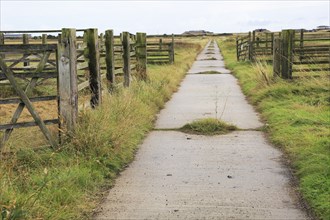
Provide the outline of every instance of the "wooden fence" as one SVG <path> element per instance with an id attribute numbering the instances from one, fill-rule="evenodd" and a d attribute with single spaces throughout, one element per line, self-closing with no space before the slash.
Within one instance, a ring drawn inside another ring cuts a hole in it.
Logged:
<path id="1" fill-rule="evenodd" d="M 57 123 L 61 131 L 64 128 L 70 132 L 74 131 L 77 122 L 78 110 L 78 91 L 88 88 L 91 94 L 90 104 L 93 109 L 102 103 L 102 79 L 106 79 L 108 91 L 112 91 L 118 85 L 129 87 L 133 77 L 139 80 L 147 80 L 147 45 L 145 33 L 132 34 L 124 31 L 119 37 L 114 36 L 113 30 L 108 30 L 99 36 L 97 29 L 64 29 L 60 30 L 38 31 L 23 32 L 22 44 L 17 43 L 13 44 L 11 40 L 5 41 L 4 33 L 0 33 L 0 87 L 5 83 L 10 85 L 15 91 L 18 96 L 0 99 L 0 104 L 8 104 L 19 103 L 10 123 L 0 125 L 0 130 L 5 130 L 0 146 L 0 152 L 14 129 L 23 127 L 38 126 L 52 147 L 56 147 L 58 143 L 51 135 L 46 125 Z M 51 100 L 58 101 L 58 117 L 54 119 L 42 119 L 33 103 Z M 45 79 L 51 79 L 56 93 L 48 96 L 31 96 L 31 91 Z M 34 121 L 30 122 L 17 122 L 22 112 L 26 106 Z M 44 33 L 40 42 L 29 40 L 27 33 L 40 33 Z M 47 39 L 46 33 L 57 33 L 57 39 Z M 83 38 L 77 38 L 77 32 L 83 32 Z M 28 82 L 26 88 L 23 82 Z"/>
<path id="2" fill-rule="evenodd" d="M 296 32 L 292 40 L 294 44 L 291 52 L 293 57 L 292 61 L 293 68 L 293 72 L 304 72 L 311 71 L 315 72 L 324 71 L 330 71 L 330 32 L 323 32 L 311 34 L 306 34 L 302 31 Z"/>
<path id="3" fill-rule="evenodd" d="M 265 32 L 257 33 L 257 35 L 255 31 L 252 32 L 252 40 L 250 46 L 250 60 L 262 60 L 267 62 L 271 62 L 272 61 L 273 51 L 273 47 L 274 33 L 269 33 Z"/>
<path id="4" fill-rule="evenodd" d="M 261 60 L 268 62 L 272 62 L 273 51 L 273 47 L 274 33 L 261 32 L 256 33 L 254 30 L 252 33 L 250 31 L 247 36 L 238 37 L 236 38 L 236 42 L 237 60 L 240 61 L 248 60 L 252 61 Z"/>
<path id="5" fill-rule="evenodd" d="M 0 69 L 1 67 L 0 78 L 8 80 L 18 96 L 17 98 L 8 98 L 0 100 L 0 104 L 12 104 L 19 103 L 9 123 L 0 125 L 0 129 L 5 131 L 0 144 L 1 148 L 9 138 L 14 128 L 35 126 L 39 126 L 43 134 L 52 146 L 56 146 L 56 142 L 52 137 L 46 125 L 49 124 L 60 124 L 59 118 L 42 120 L 32 103 L 34 102 L 54 100 L 58 98 L 58 95 L 49 96 L 29 97 L 29 93 L 36 87 L 39 79 L 48 78 L 57 78 L 58 74 L 58 70 L 56 64 L 57 44 L 41 45 L 0 45 L 0 50 L 1 54 L 0 59 Z M 18 122 L 24 108 L 25 106 L 35 121 L 32 122 Z M 30 81 L 24 89 L 17 79 L 19 78 Z M 65 86 L 57 81 L 57 84 L 60 91 Z M 26 66 L 27 61 L 30 63 L 35 63 L 38 65 L 30 66 Z M 13 58 L 18 56 L 20 58 Z"/>
<path id="6" fill-rule="evenodd" d="M 330 68 L 330 32 L 311 33 L 307 34 L 302 31 L 297 32 L 294 30 L 283 30 L 280 37 L 277 38 L 273 41 L 275 42 L 274 47 L 273 69 L 274 74 L 283 77 L 281 78 L 289 79 L 293 78 L 293 73 L 312 72 L 317 74 L 327 72 L 329 72 Z"/>
<path id="7" fill-rule="evenodd" d="M 274 74 L 282 77 L 283 78 L 289 79 L 293 77 L 293 73 L 306 72 L 321 73 L 330 70 L 330 32 L 317 32 L 313 33 L 302 30 L 297 31 L 293 30 L 283 30 L 282 32 L 276 33 L 255 34 L 250 32 L 247 36 L 237 37 L 236 40 L 236 45 L 237 61 L 243 61 L 248 60 L 253 62 L 260 61 L 265 61 L 273 64 L 273 70 Z"/>
<path id="8" fill-rule="evenodd" d="M 148 59 L 147 62 L 151 64 L 168 63 L 174 63 L 174 35 L 172 35 L 170 40 L 169 42 L 167 38 L 159 38 L 159 40 L 154 38 L 148 38 L 147 43 L 147 55 Z"/>
<path id="9" fill-rule="evenodd" d="M 250 33 L 246 36 L 245 36 L 238 38 L 237 36 L 236 41 L 236 49 L 237 61 L 243 61 L 250 60 L 250 55 L 249 50 L 251 38 L 251 32 L 248 32 Z"/>

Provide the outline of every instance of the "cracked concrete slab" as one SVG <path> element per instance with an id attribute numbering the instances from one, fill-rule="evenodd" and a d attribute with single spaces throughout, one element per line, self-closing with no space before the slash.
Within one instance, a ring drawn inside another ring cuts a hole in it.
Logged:
<path id="1" fill-rule="evenodd" d="M 237 131 L 229 134 L 209 137 L 197 135 L 190 135 L 173 131 L 154 131 L 146 138 L 139 151 L 134 162 L 122 174 L 118 179 L 115 186 L 110 192 L 100 213 L 95 219 L 291 219 L 308 219 L 305 215 L 297 206 L 296 199 L 289 183 L 288 170 L 279 163 L 281 159 L 281 153 L 267 144 L 262 132 L 250 131 Z"/>
<path id="2" fill-rule="evenodd" d="M 209 42 L 202 52 L 197 56 L 196 60 L 193 64 L 191 68 L 188 72 L 188 74 L 196 74 L 208 71 L 215 71 L 224 74 L 229 74 L 230 72 L 227 68 L 226 70 L 223 60 L 223 58 L 217 45 L 214 43 Z M 207 49 L 211 47 L 211 49 Z"/>
<path id="3" fill-rule="evenodd" d="M 121 174 L 94 219 L 226 219 L 300 219 L 310 219 L 301 207 L 295 190 L 290 184 L 290 174 L 288 170 L 282 163 L 282 153 L 268 143 L 262 131 L 237 131 L 224 135 L 210 136 L 194 135 L 170 131 L 153 131 L 146 138 L 140 148 L 133 163 Z M 186 76 L 179 90 L 160 113 L 155 128 L 178 128 L 191 121 L 205 117 L 216 117 L 236 125 L 241 128 L 254 129 L 262 126 L 257 114 L 247 102 L 239 87 L 235 78 L 229 74 L 212 74 L 206 75 L 192 74 Z M 219 50 L 214 43 L 208 43 L 213 45 L 214 50 Z M 202 54 L 208 50 L 204 49 Z"/>
<path id="4" fill-rule="evenodd" d="M 195 75 L 187 75 L 180 87 L 177 93 L 175 93 L 165 107 L 160 113 L 156 122 L 156 128 L 179 128 L 188 123 L 194 120 L 202 118 L 214 117 L 235 125 L 243 129 L 254 129 L 263 126 L 259 119 L 257 114 L 251 105 L 249 105 L 238 84 L 236 78 L 229 74 L 197 74 Z"/>
<path id="5" fill-rule="evenodd" d="M 229 123 L 231 123 L 243 129 L 254 129 L 263 126 L 258 117 L 258 115 L 247 101 L 239 86 L 236 78 L 230 74 L 188 74 L 181 84 L 178 92 L 174 94 L 163 110 L 159 113 L 155 128 L 179 128 L 188 123 L 197 119 L 211 117 L 218 118 Z M 216 53 L 220 54 L 220 51 L 216 43 L 209 42 L 205 48 L 197 58 L 188 73 L 197 73 L 207 71 L 217 71 L 221 72 L 221 69 L 225 69 L 223 61 L 219 60 L 206 61 L 201 60 L 204 56 L 207 49 L 212 44 L 215 52 Z"/>
<path id="6" fill-rule="evenodd" d="M 224 68 L 224 63 L 223 61 L 215 60 L 201 60 L 199 61 L 195 61 L 195 63 L 193 64 L 191 69 L 189 70 L 188 74 L 197 74 L 209 71 L 214 71 L 218 72 L 222 74 L 229 74 L 230 72 L 228 69 Z"/>

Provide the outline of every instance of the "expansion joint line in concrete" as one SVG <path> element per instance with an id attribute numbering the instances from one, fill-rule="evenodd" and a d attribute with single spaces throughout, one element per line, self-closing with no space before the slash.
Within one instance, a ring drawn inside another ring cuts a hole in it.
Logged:
<path id="1" fill-rule="evenodd" d="M 152 131 L 175 131 L 184 133 L 186 132 L 181 131 L 181 128 L 153 128 Z M 242 129 L 238 128 L 237 130 L 234 131 L 265 131 L 266 129 L 266 127 L 264 126 L 263 126 L 256 128 L 252 128 Z"/>

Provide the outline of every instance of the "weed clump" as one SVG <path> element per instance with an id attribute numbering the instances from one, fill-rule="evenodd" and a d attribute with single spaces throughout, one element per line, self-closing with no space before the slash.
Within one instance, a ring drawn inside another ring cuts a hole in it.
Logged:
<path id="1" fill-rule="evenodd" d="M 204 59 L 202 60 L 217 60 L 217 58 L 213 57 Z"/>
<path id="2" fill-rule="evenodd" d="M 182 132 L 194 134 L 203 135 L 215 135 L 226 134 L 232 131 L 237 130 L 237 127 L 214 118 L 207 118 L 203 119 L 199 119 L 185 125 L 181 128 L 180 129 Z"/>
<path id="3" fill-rule="evenodd" d="M 215 71 L 206 71 L 197 73 L 198 74 L 221 74 L 221 72 Z"/>

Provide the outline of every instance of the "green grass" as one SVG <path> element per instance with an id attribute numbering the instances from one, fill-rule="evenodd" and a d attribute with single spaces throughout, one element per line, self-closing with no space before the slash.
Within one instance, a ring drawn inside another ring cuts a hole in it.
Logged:
<path id="1" fill-rule="evenodd" d="M 238 78 L 244 92 L 261 113 L 263 118 L 268 125 L 267 130 L 270 139 L 274 145 L 282 149 L 290 159 L 292 168 L 295 170 L 295 174 L 299 180 L 299 189 L 303 196 L 320 219 L 326 220 L 330 219 L 330 111 L 330 82 L 326 72 L 320 78 L 303 77 L 289 81 L 282 80 L 272 76 L 272 67 L 262 63 L 252 65 L 248 62 L 236 62 L 235 41 L 233 38 L 225 38 L 218 41 L 223 54 L 227 66 L 234 74 Z"/>
<path id="2" fill-rule="evenodd" d="M 98 205 L 104 191 L 110 187 L 118 173 L 133 159 L 135 151 L 147 133 L 152 129 L 156 114 L 164 105 L 174 92 L 198 53 L 202 49 L 201 44 L 206 44 L 207 40 L 203 40 L 193 44 L 180 44 L 176 50 L 176 60 L 174 65 L 148 65 L 148 72 L 149 79 L 145 82 L 138 82 L 134 79 L 131 87 L 127 89 L 118 89 L 114 94 L 105 96 L 103 105 L 96 109 L 80 112 L 78 126 L 74 135 L 68 135 L 64 137 L 65 143 L 56 151 L 48 149 L 34 150 L 23 148 L 3 156 L 0 162 L 0 216 L 4 219 L 91 219 L 93 209 Z"/>
<path id="3" fill-rule="evenodd" d="M 206 118 L 202 119 L 199 119 L 185 125 L 181 128 L 179 130 L 186 133 L 202 135 L 215 135 L 226 134 L 232 131 L 237 130 L 237 127 L 233 125 L 228 124 L 224 122 L 214 118 Z"/>

